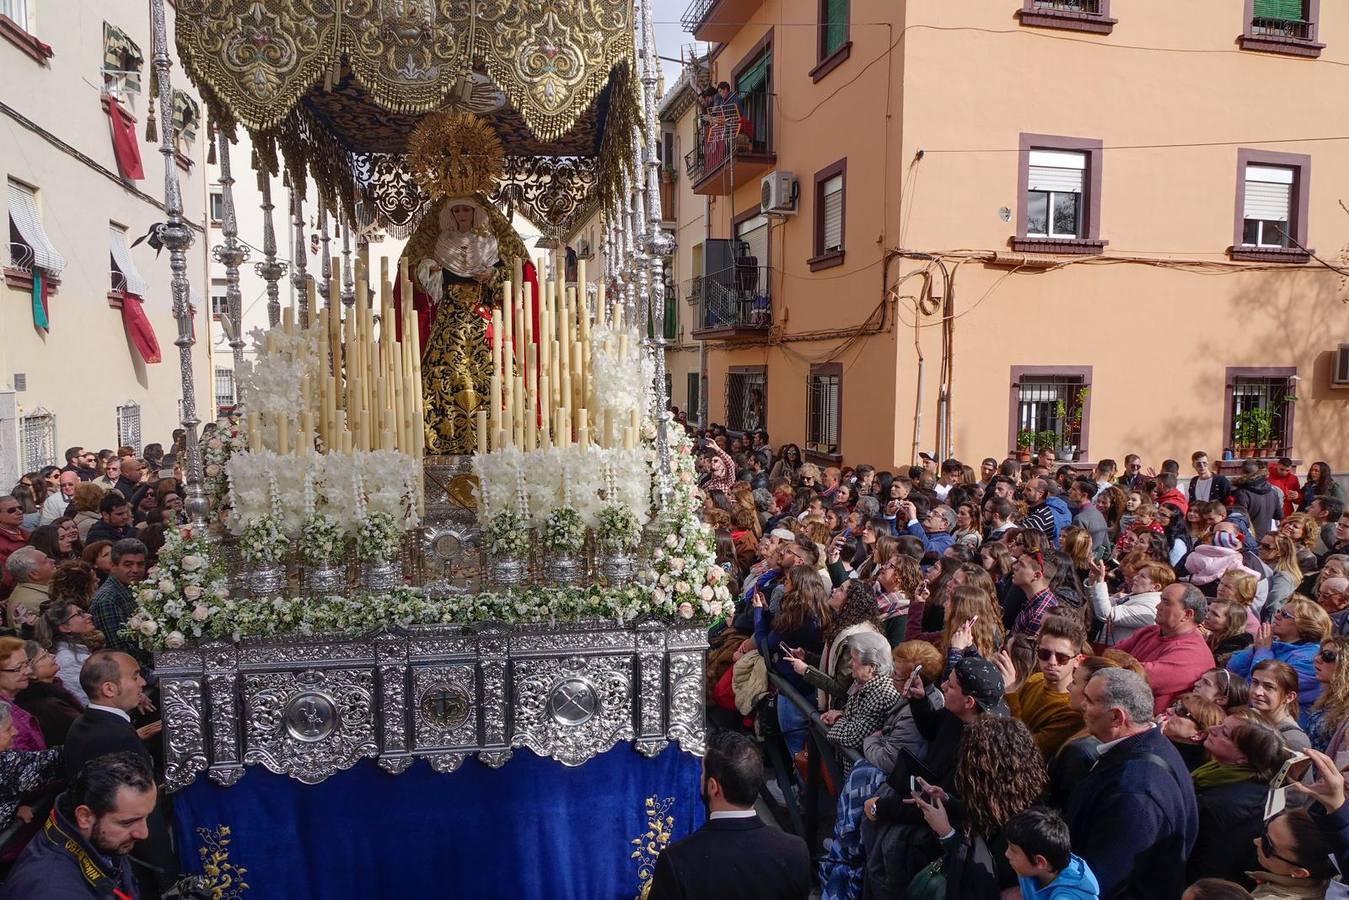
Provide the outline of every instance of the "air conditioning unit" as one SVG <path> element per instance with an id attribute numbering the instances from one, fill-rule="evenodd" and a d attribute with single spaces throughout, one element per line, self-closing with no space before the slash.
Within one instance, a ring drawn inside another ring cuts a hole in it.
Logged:
<path id="1" fill-rule="evenodd" d="M 1349 343 L 1342 343 L 1337 346 L 1334 354 L 1331 378 L 1331 387 L 1342 388 L 1349 388 Z"/>
<path id="2" fill-rule="evenodd" d="M 775 171 L 763 177 L 761 184 L 761 211 L 765 213 L 780 214 L 796 214 L 797 181 L 791 172 Z"/>

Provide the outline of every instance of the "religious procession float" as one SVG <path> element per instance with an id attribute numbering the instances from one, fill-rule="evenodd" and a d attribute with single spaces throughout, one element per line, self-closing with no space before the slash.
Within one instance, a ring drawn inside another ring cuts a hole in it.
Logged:
<path id="1" fill-rule="evenodd" d="M 223 188 L 222 243 L 212 251 L 228 272 L 226 325 L 240 386 L 240 414 L 199 438 L 190 360 L 193 337 L 184 254 L 193 236 L 183 221 L 175 165 L 165 166 L 168 221 L 156 230 L 171 262 L 184 385 L 189 526 L 168 538 L 128 627 L 154 656 L 163 710 L 166 771 L 182 861 L 227 897 L 625 897 L 640 894 L 661 847 L 697 825 L 706 627 L 730 607 L 712 536 L 699 521 L 688 437 L 667 419 L 662 341 L 646 324 L 664 319 L 663 261 L 672 241 L 659 227 L 655 47 L 646 0 L 177 0 L 176 56 L 207 102 Z M 296 258 L 278 259 L 270 178 L 260 178 L 264 227 L 256 269 L 268 284 L 269 329 L 242 335 L 238 272 L 250 255 L 235 214 L 229 151 L 246 131 L 257 172 L 285 177 Z M 163 0 L 152 0 L 158 104 L 167 125 L 172 71 Z M 599 214 L 603 262 L 563 261 L 561 239 Z M 400 260 L 372 267 L 364 238 L 376 230 L 408 239 Z M 543 230 L 554 246 L 535 258 L 510 225 L 516 212 Z M 304 248 L 321 239 L 322 262 L 310 273 Z M 282 309 L 279 286 L 289 277 L 298 301 Z M 346 249 L 330 257 L 330 221 Z M 321 232 L 307 235 L 306 206 Z"/>

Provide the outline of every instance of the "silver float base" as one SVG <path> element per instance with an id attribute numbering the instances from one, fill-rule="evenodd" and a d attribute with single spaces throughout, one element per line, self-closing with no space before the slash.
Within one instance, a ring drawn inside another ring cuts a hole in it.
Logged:
<path id="1" fill-rule="evenodd" d="M 652 757 L 676 740 L 684 750 L 702 755 L 705 740 L 704 669 L 707 640 L 705 627 L 676 626 L 652 620 L 622 626 L 601 622 L 573 625 L 483 623 L 472 626 L 423 626 L 359 637 L 295 637 L 214 643 L 157 654 L 155 665 L 162 692 L 167 787 L 171 792 L 185 787 L 204 771 L 219 784 L 232 786 L 253 763 L 313 785 L 369 756 L 391 773 L 400 773 L 420 757 L 440 772 L 451 772 L 472 754 L 494 767 L 504 764 L 518 747 L 576 766 L 624 741 Z"/>

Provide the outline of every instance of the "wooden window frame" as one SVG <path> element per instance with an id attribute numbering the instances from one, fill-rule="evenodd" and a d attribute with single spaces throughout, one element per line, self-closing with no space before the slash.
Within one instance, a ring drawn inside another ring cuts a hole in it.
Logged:
<path id="1" fill-rule="evenodd" d="M 813 83 L 817 83 L 849 58 L 852 45 L 850 29 L 851 25 L 851 0 L 845 0 L 845 41 L 832 52 L 826 53 L 825 41 L 826 35 L 826 17 L 829 0 L 818 0 L 817 15 L 817 38 L 816 42 L 817 62 L 809 73 Z"/>
<path id="2" fill-rule="evenodd" d="M 1321 0 L 1305 0 L 1306 17 L 1311 29 L 1311 38 L 1285 37 L 1254 33 L 1253 26 L 1255 0 L 1244 0 L 1242 32 L 1238 39 L 1240 49 L 1313 59 L 1320 56 L 1325 44 L 1319 42 L 1320 12 Z"/>
<path id="3" fill-rule="evenodd" d="M 49 60 L 55 55 L 51 46 L 40 40 L 32 33 L 27 30 L 26 23 L 19 23 L 4 15 L 0 15 L 0 36 L 12 44 L 31 59 L 40 65 L 47 66 Z"/>
<path id="4" fill-rule="evenodd" d="M 1046 366 L 1031 366 L 1013 365 L 1010 369 L 1007 446 L 1009 456 L 1016 454 L 1016 439 L 1018 428 L 1018 416 L 1020 383 L 1023 378 L 1031 378 L 1038 376 L 1082 377 L 1082 387 L 1091 389 L 1093 385 L 1093 366 L 1050 365 Z M 1089 460 L 1089 444 L 1091 409 L 1094 390 L 1089 390 L 1082 411 L 1082 419 L 1077 450 L 1082 460 Z"/>
<path id="5" fill-rule="evenodd" d="M 1009 240 L 1012 249 L 1019 252 L 1037 252 L 1085 255 L 1100 255 L 1109 242 L 1100 238 L 1101 204 L 1103 157 L 1103 141 L 1096 139 L 1029 133 L 1022 133 L 1019 140 L 1017 190 L 1016 234 Z M 1057 150 L 1084 153 L 1087 157 L 1084 173 L 1084 187 L 1082 219 L 1086 229 L 1084 235 L 1074 239 L 1029 237 L 1025 231 L 1028 207 L 1029 157 L 1032 150 Z"/>
<path id="6" fill-rule="evenodd" d="M 1302 154 L 1294 154 L 1238 147 L 1237 156 L 1233 244 L 1227 249 L 1231 260 L 1301 264 L 1309 263 L 1314 252 L 1308 245 L 1308 225 L 1310 198 L 1311 156 Z M 1294 170 L 1293 195 L 1290 199 L 1291 236 L 1296 245 L 1285 248 L 1248 246 L 1243 244 L 1247 166 L 1253 164 L 1289 168 Z"/>
<path id="7" fill-rule="evenodd" d="M 810 380 L 816 376 L 832 376 L 838 378 L 838 433 L 837 452 L 832 454 L 818 452 L 807 449 L 804 454 L 808 461 L 836 465 L 842 462 L 844 398 L 844 372 L 842 363 L 823 363 L 810 365 L 806 384 L 805 429 L 803 445 L 808 446 L 810 442 L 810 426 L 812 393 Z"/>
<path id="8" fill-rule="evenodd" d="M 839 266 L 844 262 L 846 246 L 847 165 L 846 157 L 815 173 L 812 197 L 813 247 L 814 255 L 807 260 L 811 272 Z M 842 176 L 839 249 L 826 252 L 824 248 L 824 197 L 823 192 L 825 183 L 836 176 Z"/>

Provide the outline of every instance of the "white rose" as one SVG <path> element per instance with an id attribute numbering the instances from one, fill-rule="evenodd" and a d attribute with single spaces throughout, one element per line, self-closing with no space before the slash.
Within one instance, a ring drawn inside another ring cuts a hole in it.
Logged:
<path id="1" fill-rule="evenodd" d="M 222 440 L 212 437 L 207 444 L 208 448 L 214 450 L 220 450 L 223 446 Z"/>
<path id="2" fill-rule="evenodd" d="M 147 619 L 141 623 L 139 629 L 144 635 L 151 636 L 157 632 L 159 624 L 152 619 Z"/>
<path id="3" fill-rule="evenodd" d="M 714 591 L 712 587 L 704 585 L 700 590 L 699 595 L 704 601 L 711 601 L 714 597 Z"/>
<path id="4" fill-rule="evenodd" d="M 674 548 L 677 544 L 677 538 L 675 534 L 671 534 L 666 537 L 664 544 L 670 548 Z"/>
<path id="5" fill-rule="evenodd" d="M 665 599 L 663 592 L 654 588 L 650 593 L 651 602 L 658 605 L 663 603 Z"/>
<path id="6" fill-rule="evenodd" d="M 673 572 L 678 573 L 682 572 L 685 567 L 685 559 L 678 557 L 672 557 L 670 561 L 670 567 Z"/>
<path id="7" fill-rule="evenodd" d="M 160 570 L 158 565 L 149 568 L 146 573 L 146 577 L 151 580 L 159 579 L 158 578 Z"/>
<path id="8" fill-rule="evenodd" d="M 197 605 L 192 612 L 192 617 L 195 621 L 202 622 L 206 621 L 210 615 L 210 609 L 205 605 Z"/>
<path id="9" fill-rule="evenodd" d="M 176 649 L 182 647 L 186 642 L 186 637 L 179 631 L 175 630 L 168 633 L 165 637 L 165 646 L 170 649 Z"/>
<path id="10" fill-rule="evenodd" d="M 205 474 L 209 477 L 215 477 L 219 475 L 221 470 L 219 464 L 210 464 L 205 467 Z"/>
<path id="11" fill-rule="evenodd" d="M 184 595 L 187 599 L 192 600 L 198 599 L 202 594 L 202 589 L 197 585 L 193 584 L 189 584 L 184 587 L 183 592 Z"/>
<path id="12" fill-rule="evenodd" d="M 175 586 L 173 581 L 169 579 L 163 579 L 158 582 L 158 587 L 161 592 L 168 593 L 173 591 Z"/>
<path id="13" fill-rule="evenodd" d="M 694 612 L 693 606 L 688 602 L 684 602 L 678 605 L 678 615 L 684 619 L 692 619 Z"/>
<path id="14" fill-rule="evenodd" d="M 707 580 L 709 584 L 717 584 L 724 576 L 726 572 L 718 566 L 713 566 L 708 569 Z"/>
<path id="15" fill-rule="evenodd" d="M 220 599 L 226 599 L 229 595 L 229 591 L 228 587 L 225 583 L 221 582 L 214 588 L 213 592 L 214 596 Z"/>
<path id="16" fill-rule="evenodd" d="M 181 565 L 184 570 L 189 572 L 198 570 L 205 565 L 205 561 L 201 556 L 190 554 L 184 556 L 181 561 Z"/>
<path id="17" fill-rule="evenodd" d="M 675 583 L 675 589 L 676 593 L 681 594 L 688 593 L 690 589 L 688 582 L 680 580 Z"/>

